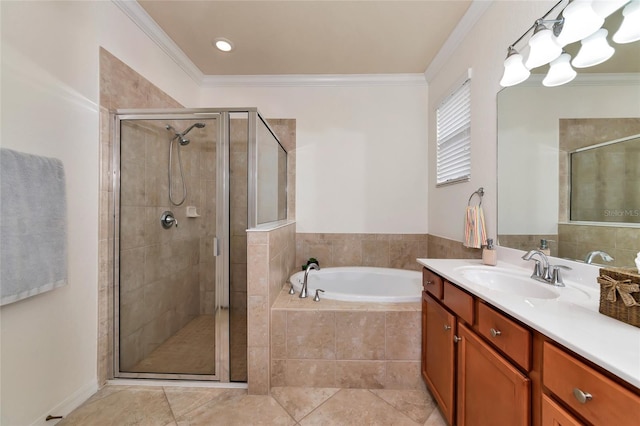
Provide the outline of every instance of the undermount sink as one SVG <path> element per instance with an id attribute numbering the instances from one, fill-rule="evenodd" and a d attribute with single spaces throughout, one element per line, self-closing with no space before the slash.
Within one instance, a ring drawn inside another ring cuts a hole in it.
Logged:
<path id="1" fill-rule="evenodd" d="M 488 289 L 530 298 L 545 299 L 555 299 L 561 296 L 559 292 L 550 287 L 544 287 L 546 284 L 539 283 L 527 276 L 504 269 L 482 266 L 464 266 L 456 269 L 466 279 L 477 285 L 482 286 Z"/>

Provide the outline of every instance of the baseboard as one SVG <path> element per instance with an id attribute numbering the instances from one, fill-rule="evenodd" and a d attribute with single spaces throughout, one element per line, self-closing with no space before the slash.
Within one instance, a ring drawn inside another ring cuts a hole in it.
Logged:
<path id="1" fill-rule="evenodd" d="M 97 380 L 94 380 L 80 388 L 56 406 L 52 408 L 31 424 L 31 426 L 49 426 L 57 424 L 60 420 L 59 419 L 46 421 L 47 415 L 58 416 L 66 416 L 97 392 L 98 388 Z"/>

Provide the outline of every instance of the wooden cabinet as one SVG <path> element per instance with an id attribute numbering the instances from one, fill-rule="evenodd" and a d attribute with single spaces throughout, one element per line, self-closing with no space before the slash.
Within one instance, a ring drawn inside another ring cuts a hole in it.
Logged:
<path id="1" fill-rule="evenodd" d="M 454 408 L 454 371 L 455 365 L 454 342 L 453 338 L 456 331 L 456 318 L 424 291 L 423 296 L 423 316 L 424 320 L 423 331 L 423 372 L 425 380 L 449 424 L 453 424 Z"/>
<path id="2" fill-rule="evenodd" d="M 601 374 L 563 350 L 546 341 L 543 348 L 543 383 L 558 399 L 591 424 L 598 425 L 634 426 L 640 424 L 640 397 Z"/>
<path id="3" fill-rule="evenodd" d="M 531 332 L 484 303 L 480 302 L 478 305 L 478 316 L 477 327 L 479 334 L 486 338 L 493 345 L 526 371 L 530 371 L 531 367 L 531 359 L 532 339 Z"/>
<path id="4" fill-rule="evenodd" d="M 581 423 L 565 410 L 551 399 L 549 396 L 542 394 L 542 426 L 581 426 L 584 424 Z"/>
<path id="5" fill-rule="evenodd" d="M 526 426 L 530 424 L 530 380 L 466 326 L 461 324 L 458 330 L 458 334 L 461 340 L 457 343 L 458 347 L 457 386 L 457 425 L 497 425 Z"/>
<path id="6" fill-rule="evenodd" d="M 450 425 L 569 426 L 581 425 L 604 426 L 640 425 L 640 393 L 638 389 L 565 349 L 549 338 L 491 306 L 486 302 L 438 276 L 425 268 L 424 275 L 423 309 L 422 376 Z"/>

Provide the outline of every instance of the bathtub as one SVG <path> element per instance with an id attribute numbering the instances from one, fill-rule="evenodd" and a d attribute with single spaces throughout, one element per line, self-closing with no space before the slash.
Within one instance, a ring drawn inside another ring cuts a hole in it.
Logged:
<path id="1" fill-rule="evenodd" d="M 370 267 L 332 267 L 311 271 L 308 276 L 308 297 L 314 297 L 316 288 L 326 291 L 320 294 L 321 299 L 328 299 L 344 301 L 373 302 L 417 302 L 421 301 L 422 281 L 421 272 L 398 269 Z M 304 271 L 300 271 L 291 276 L 289 281 L 294 287 L 296 294 L 300 293 L 304 277 Z"/>

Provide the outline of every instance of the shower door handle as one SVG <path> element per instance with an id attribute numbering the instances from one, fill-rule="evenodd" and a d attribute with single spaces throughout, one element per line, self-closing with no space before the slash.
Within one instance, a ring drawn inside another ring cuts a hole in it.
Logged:
<path id="1" fill-rule="evenodd" d="M 218 238 L 216 237 L 214 237 L 213 244 L 213 256 L 216 257 L 220 255 L 219 250 L 218 242 Z"/>

